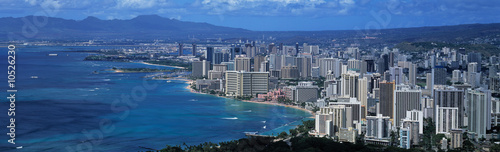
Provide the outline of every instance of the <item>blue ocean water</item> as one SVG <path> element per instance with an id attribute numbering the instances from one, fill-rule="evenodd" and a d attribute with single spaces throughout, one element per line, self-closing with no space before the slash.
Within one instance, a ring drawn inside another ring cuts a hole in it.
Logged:
<path id="1" fill-rule="evenodd" d="M 99 61 L 82 61 L 89 53 L 77 52 L 68 52 L 72 50 L 86 50 L 99 49 L 104 47 L 40 47 L 30 46 L 24 47 L 18 46 L 16 57 L 16 116 L 16 144 L 12 145 L 6 141 L 10 138 L 5 134 L 10 131 L 5 126 L 9 125 L 7 113 L 9 106 L 7 88 L 7 47 L 0 47 L 0 81 L 4 81 L 0 87 L 0 127 L 0 151 L 14 151 L 15 147 L 24 146 L 16 151 L 143 151 L 153 149 L 160 149 L 168 145 L 179 145 L 185 143 L 189 145 L 207 142 L 217 142 L 233 140 L 245 137 L 245 132 L 272 133 L 290 129 L 290 125 L 310 116 L 307 112 L 291 108 L 270 105 L 250 103 L 189 92 L 186 88 L 187 84 L 176 80 L 169 83 L 163 80 L 154 80 L 142 78 L 149 73 L 118 73 L 100 72 L 96 74 L 92 72 L 114 67 L 123 68 L 143 67 L 165 69 L 169 67 L 147 65 L 136 63 L 109 62 Z M 49 53 L 57 53 L 59 56 L 48 56 Z M 37 79 L 30 78 L 38 75 Z"/>

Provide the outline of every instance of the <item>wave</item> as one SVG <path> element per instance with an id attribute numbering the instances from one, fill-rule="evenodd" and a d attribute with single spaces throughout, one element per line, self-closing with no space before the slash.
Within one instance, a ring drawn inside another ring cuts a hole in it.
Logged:
<path id="1" fill-rule="evenodd" d="M 231 117 L 227 118 L 222 118 L 222 119 L 235 120 L 239 118 L 236 117 Z"/>
<path id="2" fill-rule="evenodd" d="M 266 121 L 261 121 L 262 123 L 266 123 Z"/>
<path id="3" fill-rule="evenodd" d="M 240 106 L 237 104 L 232 104 L 229 106 Z"/>
<path id="4" fill-rule="evenodd" d="M 256 132 L 244 132 L 242 133 L 254 135 L 258 134 L 258 131 L 254 131 Z"/>
<path id="5" fill-rule="evenodd" d="M 192 100 L 188 100 L 191 101 L 199 101 L 196 99 L 190 99 Z"/>
<path id="6" fill-rule="evenodd" d="M 263 126 L 263 129 L 266 129 L 267 126 Z"/>
<path id="7" fill-rule="evenodd" d="M 103 79 L 103 81 L 110 81 L 110 79 Z"/>
<path id="8" fill-rule="evenodd" d="M 252 112 L 252 110 L 245 110 L 247 111 L 242 111 L 245 112 Z"/>

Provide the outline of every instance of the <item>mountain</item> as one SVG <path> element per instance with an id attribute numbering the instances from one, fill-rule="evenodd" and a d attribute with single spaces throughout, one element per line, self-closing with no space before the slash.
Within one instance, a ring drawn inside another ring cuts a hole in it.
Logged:
<path id="1" fill-rule="evenodd" d="M 217 26 L 206 23 L 201 23 L 182 21 L 171 19 L 161 17 L 157 15 L 143 15 L 127 20 L 102 20 L 95 17 L 88 17 L 82 20 L 71 20 L 51 17 L 29 16 L 19 18 L 5 17 L 0 19 L 0 40 L 34 39 L 41 40 L 78 40 L 101 39 L 105 40 L 114 39 L 123 39 L 148 40 L 159 39 L 173 41 L 204 41 L 208 39 L 214 40 L 220 38 L 232 42 L 249 39 L 252 40 L 266 38 L 266 41 L 277 41 L 287 44 L 293 44 L 300 42 L 319 44 L 329 44 L 333 42 L 340 44 L 358 43 L 362 44 L 395 44 L 403 42 L 427 42 L 434 41 L 438 42 L 459 43 L 474 41 L 477 39 L 500 39 L 500 23 L 484 24 L 475 24 L 444 26 L 368 30 L 363 29 L 359 30 L 304 31 L 251 31 L 246 29 Z M 493 44 L 497 46 L 498 41 Z"/>
<path id="2" fill-rule="evenodd" d="M 0 18 L 0 35 L 5 38 L 9 37 L 9 33 L 29 39 L 92 39 L 96 38 L 111 39 L 120 39 L 124 38 L 139 39 L 147 39 L 151 38 L 164 39 L 177 39 L 187 37 L 188 35 L 198 37 L 208 37 L 216 35 L 231 35 L 234 33 L 245 33 L 250 31 L 243 29 L 217 26 L 206 23 L 200 23 L 181 21 L 174 19 L 163 18 L 157 15 L 142 15 L 129 20 L 103 20 L 93 17 L 88 17 L 82 20 L 70 20 L 50 17 L 30 16 L 19 18 L 14 18 L 10 17 L 4 18 Z"/>

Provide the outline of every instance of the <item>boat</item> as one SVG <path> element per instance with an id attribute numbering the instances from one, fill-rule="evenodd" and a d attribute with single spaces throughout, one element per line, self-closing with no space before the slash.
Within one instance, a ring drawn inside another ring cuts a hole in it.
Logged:
<path id="1" fill-rule="evenodd" d="M 48 56 L 58 56 L 58 54 L 48 54 Z"/>
<path id="2" fill-rule="evenodd" d="M 37 76 L 31 76 L 32 79 L 37 79 L 39 77 Z"/>
<path id="3" fill-rule="evenodd" d="M 170 80 L 165 81 L 168 83 L 169 83 L 172 81 Z"/>

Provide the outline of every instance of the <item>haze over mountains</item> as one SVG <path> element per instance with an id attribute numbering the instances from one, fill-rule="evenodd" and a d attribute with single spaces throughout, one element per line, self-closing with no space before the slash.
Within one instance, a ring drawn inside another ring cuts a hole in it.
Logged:
<path id="1" fill-rule="evenodd" d="M 414 42 L 415 41 L 445 41 L 449 42 L 464 41 L 480 37 L 494 37 L 500 35 L 500 23 L 486 24 L 475 24 L 448 26 L 389 29 L 376 30 L 372 29 L 325 31 L 251 31 L 245 29 L 217 26 L 206 23 L 201 23 L 181 21 L 174 19 L 163 18 L 157 15 L 142 15 L 129 20 L 101 20 L 92 16 L 82 20 L 72 20 L 49 17 L 40 17 L 28 16 L 21 18 L 14 18 L 10 17 L 0 18 L 0 34 L 3 40 L 65 40 L 112 39 L 137 39 L 150 40 L 157 39 L 187 41 L 210 39 L 230 39 L 234 38 L 241 39 L 259 39 L 272 37 L 286 43 L 305 42 L 320 43 L 331 42 L 332 40 L 347 39 L 360 40 L 369 37 L 375 38 L 369 42 L 376 42 L 380 41 L 397 43 L 404 41 Z"/>

